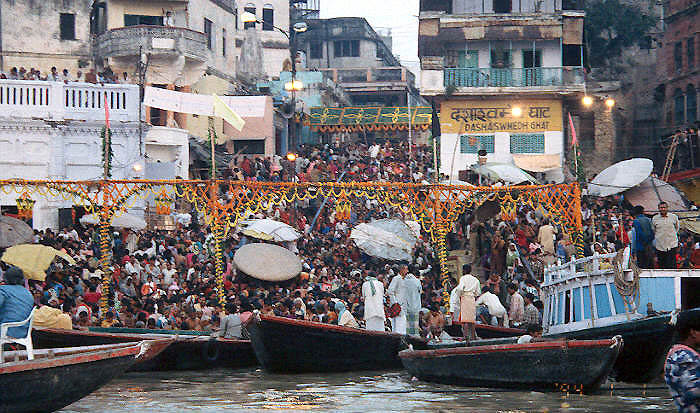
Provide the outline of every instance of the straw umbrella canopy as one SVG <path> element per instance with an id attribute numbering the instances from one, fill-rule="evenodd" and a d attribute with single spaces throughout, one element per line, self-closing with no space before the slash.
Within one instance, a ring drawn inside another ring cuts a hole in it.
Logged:
<path id="1" fill-rule="evenodd" d="M 41 281 L 44 281 L 46 277 L 46 271 L 57 255 L 62 258 L 72 265 L 76 265 L 74 259 L 64 252 L 47 246 L 36 244 L 23 244 L 13 246 L 7 249 L 0 260 L 18 267 L 24 272 L 25 278 Z"/>
<path id="2" fill-rule="evenodd" d="M 0 216 L 0 248 L 6 248 L 14 245 L 32 242 L 33 237 L 33 231 L 31 227 L 22 220 L 7 216 Z"/>
<path id="3" fill-rule="evenodd" d="M 234 255 L 234 262 L 238 269 L 250 276 L 259 280 L 276 282 L 288 280 L 294 278 L 301 272 L 302 268 L 301 260 L 292 252 L 278 245 L 261 243 L 251 243 L 239 248 Z"/>

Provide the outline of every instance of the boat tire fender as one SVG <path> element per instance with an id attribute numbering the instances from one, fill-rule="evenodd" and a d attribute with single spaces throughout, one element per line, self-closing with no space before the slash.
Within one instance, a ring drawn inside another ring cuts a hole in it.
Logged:
<path id="1" fill-rule="evenodd" d="M 214 363 L 218 360 L 220 351 L 219 344 L 216 338 L 211 338 L 203 348 L 202 351 L 202 356 L 206 361 L 210 363 Z"/>

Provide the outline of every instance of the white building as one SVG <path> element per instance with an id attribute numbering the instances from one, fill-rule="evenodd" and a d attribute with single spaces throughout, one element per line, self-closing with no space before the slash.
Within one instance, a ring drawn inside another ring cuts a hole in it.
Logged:
<path id="1" fill-rule="evenodd" d="M 562 169 L 566 150 L 565 137 L 567 112 L 578 110 L 585 86 L 583 66 L 583 11 L 572 10 L 560 0 L 457 0 L 447 1 L 427 0 L 420 3 L 419 54 L 421 62 L 421 94 L 439 103 L 442 132 L 441 143 L 441 171 L 457 179 L 459 171 L 477 163 L 478 150 L 486 150 L 488 162 L 514 163 L 530 172 L 543 172 L 546 180 L 560 181 L 564 178 Z"/>
<path id="2" fill-rule="evenodd" d="M 57 82 L 0 80 L 0 179 L 71 180 L 94 180 L 103 178 L 101 131 L 105 124 L 105 96 L 109 107 L 110 125 L 112 133 L 113 162 L 112 179 L 144 178 L 143 165 L 148 169 L 148 162 L 170 163 L 185 168 L 173 171 L 186 176 L 189 158 L 186 132 L 176 129 L 179 134 L 170 132 L 167 137 L 160 136 L 155 143 L 139 139 L 138 114 L 139 89 L 134 85 L 96 85 L 84 83 L 65 83 Z M 66 216 L 61 210 L 70 212 L 72 201 L 58 197 L 52 198 L 34 197 L 33 224 L 35 228 L 59 228 L 59 215 Z M 16 198 L 21 194 L 6 190 L 0 192 L 0 202 L 3 212 L 11 212 L 16 209 Z M 153 158 L 145 159 L 145 149 L 154 150 Z M 144 138 L 151 135 L 144 132 Z"/>

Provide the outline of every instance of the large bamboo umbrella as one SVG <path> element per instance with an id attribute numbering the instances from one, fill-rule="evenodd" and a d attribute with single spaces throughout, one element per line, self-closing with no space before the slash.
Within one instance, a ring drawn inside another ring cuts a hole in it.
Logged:
<path id="1" fill-rule="evenodd" d="M 44 281 L 46 277 L 46 271 L 56 256 L 60 257 L 67 261 L 70 265 L 75 265 L 75 261 L 65 252 L 47 246 L 36 244 L 23 244 L 13 246 L 7 249 L 0 260 L 18 267 L 24 272 L 25 278 L 41 281 Z"/>
<path id="2" fill-rule="evenodd" d="M 283 281 L 291 279 L 295 277 L 301 272 L 302 268 L 301 262 L 298 256 L 286 249 L 277 245 L 261 243 L 251 243 L 239 248 L 234 255 L 234 262 L 238 269 L 250 276 L 265 281 Z"/>
<path id="3" fill-rule="evenodd" d="M 7 216 L 0 216 L 0 248 L 4 248 L 19 244 L 28 243 L 32 241 L 33 237 L 33 231 L 31 227 L 22 220 Z"/>

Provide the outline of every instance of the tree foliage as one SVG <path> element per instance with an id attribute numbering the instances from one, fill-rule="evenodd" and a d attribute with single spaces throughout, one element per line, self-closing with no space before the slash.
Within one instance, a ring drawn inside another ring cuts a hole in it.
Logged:
<path id="1" fill-rule="evenodd" d="M 619 0 L 595 0 L 586 2 L 585 11 L 586 11 L 585 24 L 586 40 L 588 48 L 589 64 L 593 67 L 604 67 L 612 60 L 620 56 L 623 50 L 644 39 L 649 30 L 657 24 L 657 18 L 643 12 L 639 6 L 634 7 L 623 3 Z"/>

